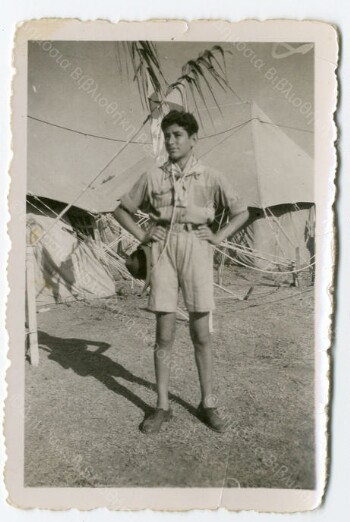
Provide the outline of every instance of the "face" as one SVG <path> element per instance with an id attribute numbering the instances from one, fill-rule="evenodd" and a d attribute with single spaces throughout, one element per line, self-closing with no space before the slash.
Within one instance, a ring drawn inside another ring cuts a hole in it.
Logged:
<path id="1" fill-rule="evenodd" d="M 165 146 L 170 159 L 173 161 L 178 161 L 183 158 L 184 158 L 190 154 L 197 140 L 197 135 L 195 134 L 189 136 L 186 130 L 182 127 L 177 124 L 173 124 L 165 129 L 164 134 Z"/>

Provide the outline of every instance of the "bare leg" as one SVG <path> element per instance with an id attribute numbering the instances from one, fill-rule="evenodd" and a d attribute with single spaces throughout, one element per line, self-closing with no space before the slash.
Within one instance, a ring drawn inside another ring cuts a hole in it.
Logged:
<path id="1" fill-rule="evenodd" d="M 171 352 L 175 337 L 176 323 L 176 313 L 157 313 L 156 332 L 156 343 L 154 351 L 154 359 L 157 388 L 158 397 L 157 402 L 157 407 L 165 410 L 169 410 L 168 393 L 170 370 Z"/>
<path id="2" fill-rule="evenodd" d="M 213 367 L 209 327 L 209 312 L 201 313 L 194 312 L 190 314 L 190 333 L 195 351 L 195 358 L 199 377 L 202 399 L 202 404 L 205 406 L 213 406 L 212 379 L 212 371 Z"/>

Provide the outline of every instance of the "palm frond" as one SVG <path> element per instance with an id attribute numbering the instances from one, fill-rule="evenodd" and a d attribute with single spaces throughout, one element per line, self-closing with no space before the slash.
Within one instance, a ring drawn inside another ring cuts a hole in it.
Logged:
<path id="1" fill-rule="evenodd" d="M 188 86 L 195 109 L 200 119 L 200 113 L 197 103 L 197 98 L 201 99 L 212 123 L 214 126 L 208 102 L 208 95 L 213 101 L 222 116 L 220 105 L 214 88 L 216 84 L 223 92 L 232 92 L 238 97 L 229 84 L 225 55 L 228 51 L 224 50 L 220 45 L 216 45 L 211 48 L 199 54 L 198 58 L 190 60 L 183 65 L 181 75 L 176 82 L 169 85 L 168 92 L 171 92 L 172 89 L 181 85 L 185 91 Z"/>
<path id="2" fill-rule="evenodd" d="M 197 115 L 198 118 L 201 126 L 204 127 L 201 115 L 201 112 L 199 108 L 197 102 L 195 89 L 197 88 L 193 85 L 194 83 L 194 81 L 190 81 L 188 84 L 189 89 L 191 93 L 192 98 L 196 109 Z M 210 113 L 209 112 L 209 115 L 212 125 L 213 123 Z"/>
<path id="3" fill-rule="evenodd" d="M 204 56 L 200 56 L 197 60 L 198 64 L 202 65 L 206 68 L 208 72 L 223 90 L 230 89 L 230 86 L 226 78 L 217 72 L 212 64 L 210 59 Z"/>
<path id="4" fill-rule="evenodd" d="M 188 69 L 188 75 L 193 75 L 199 94 L 200 94 L 204 104 L 207 108 L 206 96 L 205 98 L 201 85 L 201 79 L 204 83 L 206 85 L 209 92 L 212 97 L 214 102 L 221 112 L 221 110 L 210 81 L 206 78 L 205 69 L 201 68 L 202 62 L 201 57 L 195 61 L 191 59 L 186 65 Z M 215 80 L 215 74 L 212 74 Z"/>
<path id="5" fill-rule="evenodd" d="M 203 127 L 203 123 L 201 117 L 199 108 L 197 103 L 196 94 L 198 90 L 196 85 L 194 79 L 189 76 L 181 76 L 176 82 L 171 85 L 171 89 L 177 89 L 180 91 L 182 98 L 186 102 L 182 105 L 189 107 L 190 103 L 189 102 L 189 94 L 190 94 L 198 115 L 199 122 Z"/>
<path id="6" fill-rule="evenodd" d="M 121 59 L 125 63 L 127 76 L 131 80 L 136 82 L 139 93 L 142 106 L 145 110 L 150 111 L 150 106 L 149 95 L 153 90 L 161 100 L 163 99 L 167 83 L 162 71 L 155 46 L 152 42 L 142 41 L 128 41 L 123 43 L 119 47 L 119 52 L 123 55 Z M 130 62 L 133 73 L 133 78 L 130 77 L 129 64 Z"/>
<path id="7" fill-rule="evenodd" d="M 150 102 L 151 93 L 153 99 L 157 98 L 161 103 L 166 102 L 167 95 L 174 89 L 179 90 L 188 107 L 192 106 L 200 118 L 200 112 L 197 100 L 201 100 L 212 122 L 211 113 L 208 102 L 208 98 L 213 100 L 215 105 L 222 114 L 219 102 L 216 93 L 218 88 L 225 92 L 232 92 L 239 98 L 230 85 L 228 79 L 226 60 L 226 54 L 230 52 L 225 50 L 219 45 L 215 45 L 210 49 L 204 51 L 195 59 L 190 60 L 183 65 L 181 76 L 169 86 L 164 76 L 155 44 L 148 41 L 129 41 L 125 43 L 124 54 L 126 49 L 127 59 L 125 60 L 128 76 L 129 70 L 128 62 L 131 62 L 133 74 L 132 80 L 136 82 L 142 105 L 145 110 L 151 111 Z"/>
<path id="8" fill-rule="evenodd" d="M 216 45 L 212 47 L 212 49 L 202 54 L 207 57 L 210 62 L 215 61 L 221 70 L 226 80 L 227 84 L 229 83 L 228 80 L 227 68 L 226 63 L 226 56 L 225 52 L 221 46 L 217 45 Z M 220 54 L 223 64 L 222 66 L 216 56 L 216 54 Z"/>

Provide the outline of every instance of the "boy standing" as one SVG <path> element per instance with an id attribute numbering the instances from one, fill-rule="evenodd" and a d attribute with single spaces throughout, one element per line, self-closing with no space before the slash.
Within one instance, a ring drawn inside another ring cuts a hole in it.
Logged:
<path id="1" fill-rule="evenodd" d="M 163 118 L 161 126 L 169 159 L 163 166 L 141 176 L 129 193 L 123 196 L 114 214 L 119 223 L 142 243 L 151 243 L 152 251 L 149 304 L 148 308 L 156 314 L 156 342 L 154 350 L 154 358 L 158 400 L 154 413 L 142 422 L 141 430 L 146 433 L 155 433 L 159 431 L 163 422 L 171 419 L 172 413 L 168 403 L 169 366 L 167 362 L 174 342 L 178 293 L 180 287 L 189 313 L 190 333 L 194 348 L 202 399 L 198 409 L 199 417 L 213 430 L 220 432 L 225 431 L 225 421 L 220 417 L 216 408 L 210 403 L 213 396 L 212 381 L 212 357 L 209 328 L 209 312 L 214 309 L 213 266 L 213 245 L 217 245 L 234 233 L 247 221 L 249 214 L 246 206 L 221 175 L 198 161 L 193 154 L 193 149 L 197 141 L 198 123 L 191 113 L 172 111 Z M 149 214 L 152 225 L 147 233 L 137 225 L 131 215 L 140 209 Z M 209 228 L 218 210 L 228 211 L 229 223 L 216 233 Z"/>

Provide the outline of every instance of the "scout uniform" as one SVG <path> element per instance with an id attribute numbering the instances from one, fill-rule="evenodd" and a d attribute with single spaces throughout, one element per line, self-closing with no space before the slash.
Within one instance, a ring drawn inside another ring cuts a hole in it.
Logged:
<path id="1" fill-rule="evenodd" d="M 188 312 L 209 312 L 215 308 L 213 282 L 213 246 L 207 241 L 197 237 L 195 231 L 201 225 L 211 225 L 217 213 L 226 209 L 230 218 L 246 210 L 246 206 L 222 175 L 204 165 L 192 155 L 182 172 L 177 163 L 168 161 L 162 166 L 142 175 L 129 192 L 123 196 L 120 202 L 121 207 L 133 214 L 139 209 L 150 215 L 151 226 L 162 226 L 168 231 L 166 240 L 152 242 L 152 258 L 148 309 L 154 312 L 176 312 L 179 286 L 181 289 Z"/>

